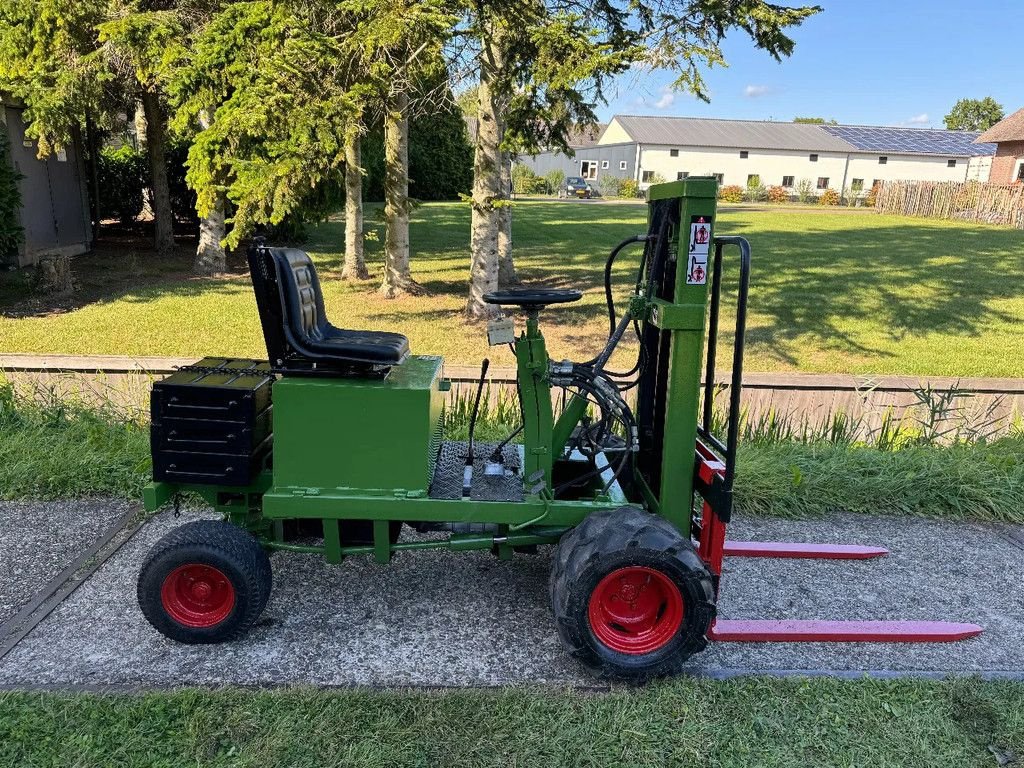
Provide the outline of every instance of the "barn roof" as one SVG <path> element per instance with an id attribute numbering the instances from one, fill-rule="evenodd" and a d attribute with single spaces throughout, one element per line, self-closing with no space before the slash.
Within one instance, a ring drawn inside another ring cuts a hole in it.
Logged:
<path id="1" fill-rule="evenodd" d="M 893 154 L 969 156 L 994 154 L 995 145 L 975 143 L 979 133 L 916 128 L 831 125 L 700 118 L 616 115 L 615 119 L 636 143 L 647 144 L 810 151 L 849 153 L 854 152 L 881 152 Z"/>
<path id="2" fill-rule="evenodd" d="M 997 123 L 979 136 L 977 141 L 984 142 L 1024 141 L 1024 107 Z"/>

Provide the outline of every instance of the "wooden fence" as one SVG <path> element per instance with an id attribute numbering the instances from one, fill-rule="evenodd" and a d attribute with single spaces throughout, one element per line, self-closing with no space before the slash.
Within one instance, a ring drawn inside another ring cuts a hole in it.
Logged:
<path id="1" fill-rule="evenodd" d="M 1004 185 L 985 183 L 974 181 L 958 182 L 887 181 L 881 185 L 876 198 L 876 209 L 881 213 L 947 219 L 956 219 L 1003 225 L 1024 229 L 1024 184 Z"/>

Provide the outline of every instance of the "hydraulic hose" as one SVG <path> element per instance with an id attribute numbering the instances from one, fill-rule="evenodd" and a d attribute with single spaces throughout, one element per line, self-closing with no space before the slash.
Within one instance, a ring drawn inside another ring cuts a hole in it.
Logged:
<path id="1" fill-rule="evenodd" d="M 604 273 L 604 279 L 605 293 L 610 326 L 609 335 L 614 335 L 616 328 L 617 320 L 612 293 L 611 282 L 611 274 L 614 262 L 620 252 L 627 246 L 636 243 L 645 242 L 649 239 L 653 239 L 653 236 L 646 234 L 632 236 L 624 240 L 613 248 L 606 262 Z"/>

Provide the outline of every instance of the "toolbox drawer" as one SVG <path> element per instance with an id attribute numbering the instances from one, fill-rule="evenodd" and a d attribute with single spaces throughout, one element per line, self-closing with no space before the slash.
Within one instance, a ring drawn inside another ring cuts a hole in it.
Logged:
<path id="1" fill-rule="evenodd" d="M 205 358 L 194 364 L 183 368 L 153 385 L 151 396 L 151 447 L 154 479 L 158 481 L 235 486 L 247 486 L 262 468 L 272 448 L 272 387 L 275 379 L 267 362 L 243 359 Z"/>

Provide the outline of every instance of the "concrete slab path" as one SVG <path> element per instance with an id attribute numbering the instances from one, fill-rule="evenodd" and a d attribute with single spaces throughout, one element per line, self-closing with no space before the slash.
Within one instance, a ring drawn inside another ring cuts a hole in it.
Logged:
<path id="1" fill-rule="evenodd" d="M 273 597 L 259 625 L 241 641 L 218 646 L 183 646 L 165 639 L 146 623 L 135 601 L 135 579 L 145 553 L 162 534 L 199 514 L 190 512 L 177 521 L 168 511 L 154 518 L 0 662 L 0 686 L 72 686 L 287 685 L 458 686 L 523 684 L 594 685 L 594 679 L 561 651 L 546 601 L 550 551 L 501 563 L 486 553 L 417 552 L 400 554 L 387 568 L 358 557 L 332 567 L 313 555 L 275 554 Z M 881 544 L 890 547 L 892 555 L 876 561 L 832 562 L 732 559 L 727 562 L 720 613 L 723 618 L 936 619 L 977 622 L 986 628 L 982 637 L 951 644 L 714 644 L 693 659 L 690 669 L 698 674 L 790 670 L 846 674 L 866 671 L 910 674 L 959 672 L 1024 673 L 1024 550 L 1012 531 L 996 525 L 843 515 L 809 522 L 749 518 L 737 520 L 732 529 L 738 538 Z"/>

